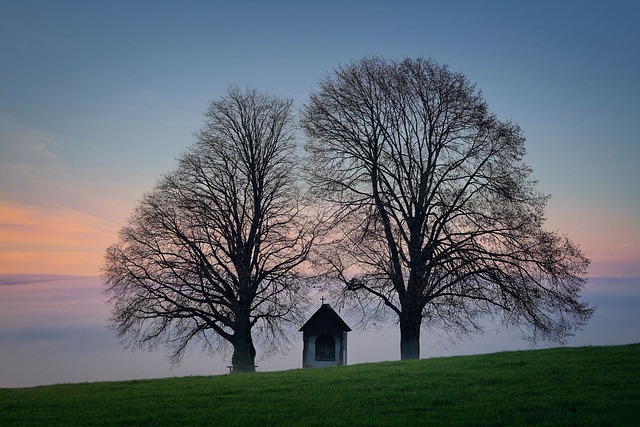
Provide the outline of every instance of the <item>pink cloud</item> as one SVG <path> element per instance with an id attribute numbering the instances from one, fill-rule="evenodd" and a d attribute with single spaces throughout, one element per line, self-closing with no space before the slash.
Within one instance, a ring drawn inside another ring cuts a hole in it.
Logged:
<path id="1" fill-rule="evenodd" d="M 626 277 L 635 277 L 640 276 L 640 223 L 634 213 L 621 210 L 612 210 L 605 207 L 583 206 L 559 206 L 552 203 L 549 207 L 546 228 L 568 235 L 570 239 L 579 244 L 585 253 L 592 261 L 589 271 L 589 276 Z"/>
<path id="2" fill-rule="evenodd" d="M 120 223 L 61 206 L 43 207 L 4 202 L 0 202 L 0 273 L 36 273 L 94 275 L 99 272 L 105 247 L 116 240 Z"/>

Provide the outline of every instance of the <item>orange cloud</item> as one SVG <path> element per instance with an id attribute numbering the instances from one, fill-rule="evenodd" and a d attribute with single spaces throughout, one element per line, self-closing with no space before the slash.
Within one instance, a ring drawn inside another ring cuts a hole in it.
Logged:
<path id="1" fill-rule="evenodd" d="M 98 275 L 103 262 L 104 248 L 117 241 L 117 232 L 125 222 L 130 206 L 123 201 L 94 199 L 90 201 L 96 215 L 61 206 L 35 206 L 13 202 L 0 201 L 0 273 L 9 274 L 29 273 L 34 274 Z M 589 271 L 590 276 L 602 276 L 635 277 L 640 276 L 640 226 L 635 215 L 629 212 L 551 205 L 548 211 L 547 229 L 557 230 L 579 244 L 592 262 Z"/>
<path id="2" fill-rule="evenodd" d="M 92 215 L 65 207 L 57 206 L 46 207 L 25 205 L 0 201 L 0 273 L 10 274 L 21 273 L 40 273 L 86 275 L 95 275 L 99 272 L 105 247 L 117 239 L 117 231 L 121 223 Z"/>

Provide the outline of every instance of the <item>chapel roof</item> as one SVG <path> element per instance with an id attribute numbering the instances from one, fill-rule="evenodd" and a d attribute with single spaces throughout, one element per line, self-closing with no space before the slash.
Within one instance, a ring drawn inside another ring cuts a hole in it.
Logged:
<path id="1" fill-rule="evenodd" d="M 319 324 L 326 324 L 327 322 L 331 322 L 336 325 L 340 327 L 344 332 L 350 332 L 351 329 L 344 321 L 334 310 L 331 305 L 325 303 L 314 313 L 300 329 L 299 331 L 304 331 L 311 327 L 315 326 Z"/>

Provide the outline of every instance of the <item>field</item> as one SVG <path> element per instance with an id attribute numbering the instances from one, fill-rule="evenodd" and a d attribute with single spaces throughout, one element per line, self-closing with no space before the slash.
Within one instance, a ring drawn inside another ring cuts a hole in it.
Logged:
<path id="1" fill-rule="evenodd" d="M 358 365 L 344 367 L 216 376 L 59 385 L 17 389 L 0 389 L 0 425 L 236 425 L 240 426 L 359 425 L 373 426 L 412 425 L 640 425 L 640 344 L 626 346 L 565 348 Z"/>

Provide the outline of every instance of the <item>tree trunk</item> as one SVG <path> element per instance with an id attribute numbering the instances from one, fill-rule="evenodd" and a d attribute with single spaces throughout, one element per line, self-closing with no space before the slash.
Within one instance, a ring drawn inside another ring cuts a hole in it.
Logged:
<path id="1" fill-rule="evenodd" d="M 414 359 L 420 359 L 420 338 L 421 316 L 409 313 L 403 311 L 400 316 L 400 340 L 401 360 Z"/>
<path id="2" fill-rule="evenodd" d="M 242 327 L 235 331 L 233 345 L 234 349 L 232 359 L 232 373 L 245 372 L 255 372 L 255 363 L 256 351 L 252 341 L 251 333 L 251 329 L 247 322 L 247 327 Z"/>

